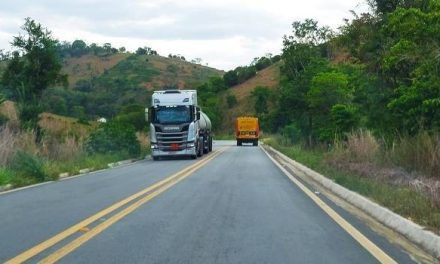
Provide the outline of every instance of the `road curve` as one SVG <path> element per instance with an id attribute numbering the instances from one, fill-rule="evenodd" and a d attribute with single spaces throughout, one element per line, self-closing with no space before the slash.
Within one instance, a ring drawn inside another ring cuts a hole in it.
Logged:
<path id="1" fill-rule="evenodd" d="M 15 192 L 0 195 L 0 261 L 4 262 L 64 231 L 85 219 L 137 193 L 147 190 L 126 204 L 78 230 L 60 242 L 32 256 L 27 262 L 34 263 L 55 255 L 64 248 L 79 240 L 74 249 L 61 257 L 58 263 L 378 263 L 378 259 L 341 227 L 300 189 L 288 179 L 260 148 L 251 146 L 237 147 L 230 141 L 216 141 L 215 153 L 204 160 L 187 160 L 141 161 L 131 165 L 108 170 Z M 401 249 L 393 245 L 341 208 L 324 199 L 326 203 L 363 235 L 397 263 L 413 263 L 411 257 Z M 102 231 L 94 233 L 95 228 L 106 225 Z M 90 238 L 81 240 L 85 235 Z"/>

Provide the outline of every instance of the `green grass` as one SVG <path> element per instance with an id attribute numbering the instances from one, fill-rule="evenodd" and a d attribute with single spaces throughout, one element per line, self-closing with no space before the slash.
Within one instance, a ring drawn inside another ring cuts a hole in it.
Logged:
<path id="1" fill-rule="evenodd" d="M 110 163 L 130 158 L 128 154 L 95 154 L 93 155 L 86 155 L 75 158 L 68 161 L 52 161 L 46 163 L 46 169 L 48 176 L 54 179 L 57 179 L 60 173 L 65 173 L 66 171 L 70 175 L 78 174 L 80 169 L 88 168 L 92 168 L 93 170 L 97 170 L 107 168 L 108 163 Z"/>
<path id="2" fill-rule="evenodd" d="M 130 158 L 129 155 L 121 153 L 122 154 L 105 154 L 83 155 L 67 161 L 45 161 L 44 164 L 45 179 L 41 180 L 28 173 L 26 174 L 17 169 L 0 168 L 0 186 L 8 184 L 11 184 L 15 187 L 19 187 L 33 184 L 44 181 L 57 180 L 60 173 L 68 172 L 71 175 L 78 174 L 80 169 L 89 168 L 93 168 L 93 170 L 97 170 L 107 168 L 109 163 L 118 161 Z"/>
<path id="3" fill-rule="evenodd" d="M 14 178 L 14 173 L 10 170 L 6 168 L 0 168 L 0 186 L 6 185 L 8 184 L 12 184 L 13 176 Z"/>
<path id="4" fill-rule="evenodd" d="M 362 177 L 351 172 L 338 170 L 325 162 L 325 151 L 319 150 L 309 150 L 297 145 L 289 146 L 283 145 L 273 138 L 264 141 L 269 145 L 280 151 L 291 158 L 332 179 L 337 183 L 370 199 L 388 208 L 396 213 L 417 223 L 437 233 L 440 233 L 440 208 L 433 203 L 424 195 L 408 188 L 391 185 L 381 181 L 374 179 Z"/>

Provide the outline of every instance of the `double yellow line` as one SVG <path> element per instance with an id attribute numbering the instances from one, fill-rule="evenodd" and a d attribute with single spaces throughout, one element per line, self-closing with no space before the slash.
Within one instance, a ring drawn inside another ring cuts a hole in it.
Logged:
<path id="1" fill-rule="evenodd" d="M 22 263 L 46 250 L 74 234 L 82 230 L 88 230 L 86 233 L 68 243 L 64 246 L 40 261 L 40 263 L 54 263 L 73 251 L 80 246 L 129 214 L 141 206 L 167 190 L 179 182 L 186 178 L 223 152 L 225 148 L 213 152 L 205 158 L 181 171 L 166 178 L 145 189 L 126 198 L 72 226 L 43 242 L 25 251 L 6 262 L 7 264 L 18 263 Z M 131 202 L 133 203 L 128 206 L 89 230 L 87 227 L 98 220 L 124 206 Z"/>

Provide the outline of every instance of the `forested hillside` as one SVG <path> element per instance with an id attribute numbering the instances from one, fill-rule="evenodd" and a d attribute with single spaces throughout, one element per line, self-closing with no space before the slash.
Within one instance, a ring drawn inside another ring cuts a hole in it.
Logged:
<path id="1" fill-rule="evenodd" d="M 146 106 L 153 90 L 175 88 L 184 89 L 192 89 L 207 81 L 211 76 L 221 76 L 224 72 L 192 62 L 187 62 L 183 56 L 171 55 L 167 57 L 160 56 L 157 52 L 148 47 L 140 48 L 134 53 L 127 52 L 123 47 L 118 49 L 114 48 L 108 43 L 103 46 L 93 44 L 87 45 L 83 40 L 77 40 L 72 43 L 62 42 L 57 44 L 57 54 L 60 59 L 62 67 L 61 72 L 67 76 L 67 86 L 59 85 L 53 85 L 44 91 L 44 98 L 43 105 L 44 111 L 79 118 L 85 120 L 100 117 L 112 117 L 131 105 L 137 105 Z M 5 95 L 14 101 L 14 95 L 12 91 L 4 90 Z M 9 58 L 5 57 L 0 69 L 0 73 L 4 70 Z"/>
<path id="2" fill-rule="evenodd" d="M 440 2 L 436 0 L 375 0 L 367 2 L 372 10 L 368 13 L 353 14 L 353 18 L 345 20 L 338 30 L 334 31 L 312 19 L 292 23 L 292 32 L 283 38 L 283 47 L 280 61 L 265 69 L 256 69 L 257 61 L 271 61 L 271 57 L 254 60 L 245 72 L 256 72 L 248 75 L 245 82 L 230 84 L 242 67 L 223 75 L 223 82 L 215 79 L 200 87 L 201 94 L 207 98 L 202 101 L 211 113 L 216 128 L 224 133 L 232 134 L 234 117 L 241 115 L 256 115 L 260 118 L 262 129 L 267 137 L 266 142 L 296 160 L 327 176 L 339 184 L 370 198 L 398 213 L 438 232 L 440 228 L 439 214 L 440 208 L 440 52 Z M 215 96 L 219 90 L 222 96 Z"/>
<path id="3" fill-rule="evenodd" d="M 293 140 L 303 140 L 311 145 L 321 142 L 332 142 L 335 138 L 358 128 L 368 128 L 376 134 L 391 138 L 402 135 L 414 135 L 426 130 L 437 134 L 440 126 L 440 98 L 439 59 L 440 3 L 436 1 L 378 1 L 369 1 L 372 12 L 357 14 L 353 13 L 354 18 L 345 21 L 336 32 L 312 19 L 294 22 L 292 26 L 292 32 L 283 38 L 282 62 L 271 67 L 280 67 L 280 76 L 274 72 L 272 78 L 280 81 L 277 89 L 257 89 L 253 94 L 248 86 L 262 86 L 256 82 L 252 85 L 252 80 L 258 80 L 258 75 L 245 83 L 247 88 L 230 81 L 229 71 L 223 78 L 223 82 L 211 82 L 201 87 L 201 90 L 220 91 L 225 90 L 224 105 L 229 95 L 230 107 L 235 107 L 234 99 L 241 98 L 246 94 L 254 98 L 252 102 L 246 101 L 246 110 L 258 114 L 266 131 L 275 132 L 284 131 L 290 134 Z M 258 58 L 247 68 L 256 70 Z M 273 83 L 266 85 L 273 88 Z M 249 108 L 253 103 L 254 109 Z"/>

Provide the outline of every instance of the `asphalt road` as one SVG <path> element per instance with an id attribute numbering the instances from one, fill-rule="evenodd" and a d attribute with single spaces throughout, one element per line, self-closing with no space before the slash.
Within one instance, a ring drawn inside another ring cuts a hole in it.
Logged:
<path id="1" fill-rule="evenodd" d="M 358 242 L 283 174 L 259 147 L 236 147 L 232 141 L 217 141 L 211 160 L 171 160 L 155 161 L 145 160 L 129 165 L 0 195 L 0 262 L 5 262 L 27 251 L 26 262 L 33 263 L 55 256 L 58 263 L 379 263 L 378 259 L 368 251 L 366 246 Z M 324 201 L 388 256 L 398 263 L 413 263 L 409 255 L 374 232 L 354 216 L 324 199 Z M 162 180 L 167 179 L 171 174 L 176 178 L 144 193 L 92 222 L 66 235 L 66 229 L 126 198 L 145 189 Z M 58 234 L 65 235 L 60 241 L 46 247 L 40 244 Z M 190 166 L 194 170 L 178 173 Z"/>

